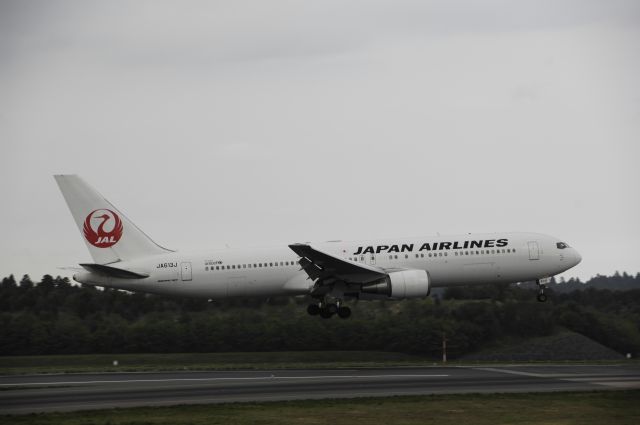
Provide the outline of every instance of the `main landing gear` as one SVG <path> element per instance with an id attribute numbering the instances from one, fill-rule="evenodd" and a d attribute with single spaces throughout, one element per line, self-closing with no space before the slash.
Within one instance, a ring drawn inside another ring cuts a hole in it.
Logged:
<path id="1" fill-rule="evenodd" d="M 327 303 L 321 302 L 317 304 L 310 304 L 307 309 L 308 314 L 313 316 L 320 315 L 320 317 L 327 319 L 331 317 L 336 314 L 343 319 L 349 318 L 351 314 L 351 310 L 349 307 L 341 305 L 341 303 L 339 300 L 335 303 Z"/>
<path id="2" fill-rule="evenodd" d="M 546 302 L 547 300 L 547 296 L 544 292 L 546 288 L 546 282 L 540 281 L 542 280 L 537 280 L 536 282 L 539 288 L 539 291 L 537 297 L 538 302 Z"/>

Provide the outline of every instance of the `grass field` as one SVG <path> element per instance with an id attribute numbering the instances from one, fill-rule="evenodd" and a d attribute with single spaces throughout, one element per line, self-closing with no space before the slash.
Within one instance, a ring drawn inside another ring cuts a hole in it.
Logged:
<path id="1" fill-rule="evenodd" d="M 554 424 L 605 425 L 622 424 L 636 425 L 640 423 L 640 391 L 601 391 L 603 392 L 505 394 L 485 395 L 446 395 L 311 401 L 183 406 L 160 408 L 137 408 L 65 413 L 36 414 L 21 416 L 0 416 L 0 424 L 75 425 L 163 425 L 258 424 L 320 424 L 329 423 L 333 425 L 373 424 L 432 424 L 447 425 L 476 424 L 480 425 L 513 424 Z"/>
<path id="2" fill-rule="evenodd" d="M 228 353 L 184 353 L 162 354 L 104 354 L 29 356 L 8 356 L 0 357 L 0 374 L 67 373 L 98 372 L 204 370 L 317 368 L 419 366 L 438 365 L 442 363 L 421 356 L 390 352 L 362 351 L 309 351 L 307 352 L 262 352 Z M 552 363 L 600 363 L 605 364 L 620 363 L 620 361 L 557 362 Z M 453 365 L 493 363 L 485 361 L 455 362 L 448 363 Z M 638 363 L 638 359 L 621 361 L 627 363 Z M 114 360 L 118 360 L 118 366 L 113 365 Z"/>
<path id="3" fill-rule="evenodd" d="M 307 352 L 260 352 L 238 353 L 190 353 L 156 354 L 62 355 L 40 356 L 12 356 L 0 357 L 0 374 L 53 373 L 135 371 L 184 370 L 260 369 L 353 367 L 430 365 L 434 362 L 422 357 L 399 353 L 367 351 L 311 351 Z M 118 361 L 118 366 L 113 366 L 114 359 Z"/>

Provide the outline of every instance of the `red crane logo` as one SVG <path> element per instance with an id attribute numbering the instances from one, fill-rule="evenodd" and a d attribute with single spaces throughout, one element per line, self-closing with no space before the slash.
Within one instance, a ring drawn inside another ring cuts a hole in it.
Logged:
<path id="1" fill-rule="evenodd" d="M 98 209 L 93 211 L 86 217 L 83 228 L 85 238 L 92 245 L 99 248 L 107 248 L 112 246 L 120 240 L 123 232 L 123 225 L 119 216 L 114 212 L 108 209 Z"/>

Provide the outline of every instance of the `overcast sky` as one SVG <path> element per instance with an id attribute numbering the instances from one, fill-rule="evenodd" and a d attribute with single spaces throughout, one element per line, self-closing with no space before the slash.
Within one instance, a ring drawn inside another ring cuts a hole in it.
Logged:
<path id="1" fill-rule="evenodd" d="M 178 250 L 315 241 L 474 232 L 533 231 L 559 236 L 580 251 L 584 261 L 565 277 L 640 271 L 640 1 L 464 1 L 128 1 L 0 1 L 0 227 L 0 274 L 65 274 L 56 267 L 92 261 L 52 176 L 57 173 L 78 173 L 160 244 Z"/>

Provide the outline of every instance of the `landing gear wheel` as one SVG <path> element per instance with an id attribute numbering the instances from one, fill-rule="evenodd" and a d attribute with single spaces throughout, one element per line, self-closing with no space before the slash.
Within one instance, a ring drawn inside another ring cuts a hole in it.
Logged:
<path id="1" fill-rule="evenodd" d="M 337 304 L 333 304 L 329 303 L 331 304 L 326 304 L 321 308 L 320 312 L 320 316 L 324 318 L 329 318 L 336 314 L 338 310 Z"/>
<path id="2" fill-rule="evenodd" d="M 333 315 L 332 311 L 331 313 L 327 308 L 322 308 L 320 311 L 320 316 L 325 319 L 328 319 L 332 317 Z"/>
<path id="3" fill-rule="evenodd" d="M 312 316 L 314 316 L 320 314 L 321 308 L 316 304 L 309 304 L 309 306 L 307 308 L 307 313 Z"/>
<path id="4" fill-rule="evenodd" d="M 350 317 L 351 313 L 351 309 L 350 308 L 345 306 L 343 308 L 342 306 L 338 308 L 337 312 L 338 316 L 342 319 L 346 319 L 346 318 Z"/>
<path id="5" fill-rule="evenodd" d="M 540 302 L 546 302 L 547 298 L 547 296 L 543 293 L 539 293 L 537 296 L 537 300 Z"/>

